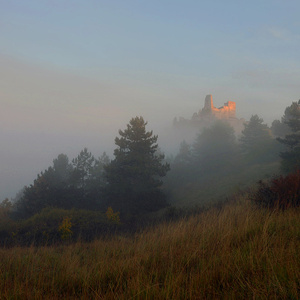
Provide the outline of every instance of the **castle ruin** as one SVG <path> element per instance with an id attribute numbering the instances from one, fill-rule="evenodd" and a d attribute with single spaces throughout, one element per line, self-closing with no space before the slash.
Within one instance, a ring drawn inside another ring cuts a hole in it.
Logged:
<path id="1" fill-rule="evenodd" d="M 236 118 L 236 103 L 232 101 L 229 101 L 225 103 L 222 107 L 218 108 L 216 108 L 213 104 L 213 102 L 212 95 L 207 95 L 205 99 L 205 103 L 203 109 L 199 111 L 198 116 L 212 115 L 213 116 L 218 119 L 223 119 Z"/>
<path id="2" fill-rule="evenodd" d="M 223 120 L 229 123 L 234 129 L 236 134 L 239 135 L 244 128 L 245 119 L 238 119 L 236 116 L 236 103 L 232 101 L 225 102 L 222 107 L 216 108 L 213 103 L 212 95 L 206 95 L 204 103 L 204 108 L 200 109 L 198 113 L 194 113 L 190 120 L 185 119 L 181 117 L 179 120 L 175 119 L 174 122 L 174 126 L 178 128 L 188 127 L 196 128 L 200 129 L 211 125 L 217 120 Z"/>

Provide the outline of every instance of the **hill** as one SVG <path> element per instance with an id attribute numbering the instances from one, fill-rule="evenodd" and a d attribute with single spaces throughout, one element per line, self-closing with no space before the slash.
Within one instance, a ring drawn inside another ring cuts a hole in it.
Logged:
<path id="1" fill-rule="evenodd" d="M 90 243 L 79 243 L 55 247 L 25 248 L 17 247 L 9 249 L 0 249 L 0 262 L 2 266 L 0 274 L 0 289 L 1 299 L 62 299 L 194 299 L 231 298 L 259 298 L 300 299 L 300 208 L 288 209 L 284 211 L 275 211 L 254 207 L 244 195 L 220 208 L 213 208 L 189 218 L 162 224 L 144 230 L 132 237 L 117 236 L 107 239 L 96 240 Z"/>

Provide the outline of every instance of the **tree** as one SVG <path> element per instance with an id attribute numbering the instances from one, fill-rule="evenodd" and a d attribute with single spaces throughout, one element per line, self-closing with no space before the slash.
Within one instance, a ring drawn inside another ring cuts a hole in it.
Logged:
<path id="1" fill-rule="evenodd" d="M 292 105 L 286 108 L 285 113 L 283 117 L 283 122 L 289 126 L 291 133 L 286 134 L 285 138 L 278 138 L 277 140 L 282 144 L 289 148 L 289 150 L 280 153 L 280 157 L 282 158 L 282 167 L 283 171 L 290 172 L 300 168 L 300 100 L 297 102 L 293 102 Z"/>
<path id="2" fill-rule="evenodd" d="M 98 159 L 95 159 L 91 153 L 85 147 L 76 158 L 72 160 L 72 165 L 69 160 L 66 154 L 60 154 L 57 158 L 53 160 L 53 165 L 39 174 L 32 185 L 25 187 L 21 195 L 17 200 L 15 205 L 20 216 L 27 217 L 39 212 L 44 208 L 49 207 L 54 207 L 66 209 L 74 208 L 87 209 L 100 209 L 102 198 L 102 190 L 106 183 L 104 173 L 104 164 L 108 163 L 109 159 L 105 153 Z"/>
<path id="3" fill-rule="evenodd" d="M 197 137 L 193 145 L 194 167 L 201 173 L 213 172 L 217 169 L 219 173 L 221 167 L 222 168 L 225 167 L 232 166 L 233 161 L 236 157 L 237 151 L 236 143 L 236 139 L 234 134 L 234 130 L 227 122 L 221 121 L 216 121 L 212 126 L 203 130 Z"/>
<path id="4" fill-rule="evenodd" d="M 141 117 L 136 117 L 131 119 L 125 130 L 119 130 L 120 137 L 115 137 L 115 143 L 117 147 L 114 151 L 115 158 L 105 167 L 107 180 L 108 181 L 107 192 L 109 200 L 109 204 L 115 211 L 119 211 L 123 214 L 133 216 L 137 214 L 157 210 L 167 205 L 165 197 L 161 190 L 162 182 L 161 177 L 165 176 L 169 169 L 169 164 L 163 163 L 164 155 L 157 153 L 158 147 L 157 140 L 159 136 L 153 135 L 153 131 L 146 131 L 147 122 Z"/>
<path id="5" fill-rule="evenodd" d="M 271 135 L 271 132 L 267 125 L 263 123 L 263 119 L 256 115 L 252 115 L 250 119 L 249 123 L 244 125 L 244 130 L 242 131 L 242 135 L 240 139 L 240 145 L 242 153 L 251 161 L 255 160 L 256 161 L 265 160 L 267 155 L 269 160 L 274 157 L 269 155 L 269 153 L 272 149 L 274 145 L 274 142 Z"/>
<path id="6" fill-rule="evenodd" d="M 73 167 L 72 166 L 69 162 L 69 159 L 67 155 L 65 154 L 59 154 L 57 158 L 53 160 L 53 166 L 54 176 L 57 182 L 57 185 L 63 185 L 65 186 L 69 184 L 70 176 L 71 172 L 73 171 Z"/>
<path id="7" fill-rule="evenodd" d="M 94 166 L 91 171 L 90 184 L 91 186 L 95 186 L 97 188 L 103 188 L 106 184 L 105 171 L 104 167 L 110 163 L 110 161 L 109 156 L 105 153 L 107 152 L 103 152 L 103 154 L 97 159 L 95 159 L 95 163 Z"/>
<path id="8" fill-rule="evenodd" d="M 52 203 L 53 197 L 52 198 L 53 191 L 52 187 L 53 179 L 53 168 L 49 167 L 48 169 L 40 173 L 34 181 L 34 183 L 29 186 L 25 187 L 23 195 L 20 199 L 16 204 L 16 207 L 19 215 L 23 217 L 28 217 L 34 214 L 40 212 L 44 208 L 48 206 L 52 206 L 56 205 Z"/>
<path id="9" fill-rule="evenodd" d="M 91 177 L 92 177 L 93 169 L 95 165 L 95 159 L 93 155 L 89 152 L 87 148 L 84 148 L 75 159 L 72 160 L 73 168 L 74 168 L 73 173 L 73 182 L 77 188 L 81 188 L 85 190 Z"/>
<path id="10" fill-rule="evenodd" d="M 34 183 L 29 186 L 25 187 L 20 198 L 16 201 L 16 207 L 19 213 L 20 214 L 26 217 L 39 212 L 44 208 L 49 206 L 54 207 L 69 208 L 74 206 L 74 195 L 76 195 L 70 185 L 70 176 L 72 171 L 72 167 L 66 154 L 60 154 L 57 158 L 53 160 L 53 166 L 40 173 L 34 181 Z"/>
<path id="11" fill-rule="evenodd" d="M 86 184 L 85 191 L 86 189 L 85 198 L 85 202 L 89 208 L 94 209 L 98 208 L 101 209 L 105 209 L 108 207 L 103 206 L 104 204 L 103 197 L 104 199 L 103 191 L 107 185 L 107 181 L 105 175 L 105 171 L 104 167 L 110 163 L 110 160 L 107 154 L 104 152 L 99 158 L 95 159 L 94 163 L 90 171 L 89 177 Z"/>
<path id="12" fill-rule="evenodd" d="M 5 218 L 8 218 L 9 213 L 12 208 L 12 206 L 13 206 L 11 201 L 7 198 L 6 198 L 1 202 L 0 203 L 0 221 Z"/>
<path id="13" fill-rule="evenodd" d="M 180 143 L 180 147 L 179 152 L 176 156 L 175 159 L 174 164 L 184 166 L 188 166 L 191 164 L 192 160 L 192 156 L 191 145 L 190 145 L 184 140 Z"/>
<path id="14" fill-rule="evenodd" d="M 84 148 L 75 159 L 72 160 L 73 168 L 71 179 L 72 186 L 76 189 L 76 195 L 77 207 L 87 209 L 99 209 L 102 204 L 103 188 L 106 184 L 106 180 L 104 174 L 104 165 L 109 164 L 109 158 L 105 153 L 97 159 L 89 152 L 87 148 Z"/>
<path id="15" fill-rule="evenodd" d="M 283 122 L 279 120 L 274 120 L 272 123 L 271 127 L 271 131 L 273 135 L 273 136 L 278 137 L 283 137 L 290 132 L 288 125 Z"/>
<path id="16" fill-rule="evenodd" d="M 292 105 L 286 108 L 285 111 L 284 115 L 282 119 L 283 123 L 287 124 L 292 132 L 296 132 L 300 131 L 300 99 L 297 104 L 297 102 L 293 102 Z"/>

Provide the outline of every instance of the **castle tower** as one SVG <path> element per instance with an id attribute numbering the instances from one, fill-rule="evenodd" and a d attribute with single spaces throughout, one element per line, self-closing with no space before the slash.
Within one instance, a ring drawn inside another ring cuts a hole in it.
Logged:
<path id="1" fill-rule="evenodd" d="M 212 111 L 214 107 L 213 104 L 213 102 L 212 95 L 207 95 L 205 98 L 205 104 L 203 110 L 208 111 Z"/>

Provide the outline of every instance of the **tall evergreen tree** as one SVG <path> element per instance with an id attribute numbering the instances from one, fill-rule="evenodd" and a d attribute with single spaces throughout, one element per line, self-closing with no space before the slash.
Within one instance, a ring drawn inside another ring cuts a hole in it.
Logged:
<path id="1" fill-rule="evenodd" d="M 86 148 L 70 163 L 66 154 L 60 154 L 57 158 L 53 160 L 53 166 L 40 173 L 31 185 L 24 188 L 21 196 L 15 204 L 20 216 L 27 217 L 39 212 L 46 207 L 57 207 L 67 209 L 73 208 L 90 209 L 97 209 L 101 208 L 102 194 L 102 190 L 106 182 L 104 179 L 104 164 L 108 162 L 108 158 L 105 154 L 97 160 L 93 156 Z"/>
<path id="2" fill-rule="evenodd" d="M 237 150 L 236 139 L 234 134 L 234 130 L 227 122 L 221 121 L 216 121 L 212 126 L 203 130 L 197 137 L 193 145 L 194 167 L 202 173 L 213 172 L 217 169 L 219 171 L 223 168 L 231 165 L 237 154 Z"/>
<path id="3" fill-rule="evenodd" d="M 180 144 L 179 152 L 176 156 L 175 159 L 174 164 L 184 166 L 189 166 L 192 162 L 192 150 L 191 145 L 189 145 L 184 139 Z"/>
<path id="4" fill-rule="evenodd" d="M 79 188 L 86 189 L 89 180 L 90 180 L 95 163 L 95 159 L 93 155 L 89 152 L 87 148 L 84 148 L 76 158 L 72 160 L 73 166 L 74 167 L 73 174 L 73 183 Z"/>
<path id="5" fill-rule="evenodd" d="M 272 137 L 271 132 L 267 125 L 263 123 L 263 119 L 256 115 L 252 115 L 250 119 L 249 123 L 244 125 L 244 130 L 242 131 L 242 135 L 240 139 L 240 145 L 242 153 L 252 162 L 253 160 L 256 161 L 265 160 L 267 155 L 269 160 L 274 156 L 270 156 L 269 153 L 274 145 L 274 141 Z"/>
<path id="6" fill-rule="evenodd" d="M 278 120 L 274 120 L 272 123 L 271 127 L 271 131 L 273 135 L 273 136 L 278 137 L 283 137 L 287 134 L 290 133 L 290 130 L 287 124 L 286 124 L 282 121 Z"/>
<path id="7" fill-rule="evenodd" d="M 99 159 L 95 159 L 91 152 L 89 152 L 87 148 L 84 148 L 75 159 L 72 160 L 73 165 L 72 180 L 72 185 L 75 189 L 77 193 L 75 197 L 78 207 L 86 209 L 98 209 L 102 204 L 102 190 L 106 183 L 104 173 L 104 166 L 109 160 L 108 156 L 104 153 Z"/>
<path id="8" fill-rule="evenodd" d="M 73 167 L 69 163 L 68 157 L 64 154 L 60 154 L 57 158 L 53 160 L 53 165 L 39 174 L 32 185 L 25 187 L 21 198 L 17 201 L 16 206 L 20 214 L 26 217 L 37 213 L 46 207 L 57 207 L 68 208 L 72 207 L 74 198 L 69 185 L 70 175 Z"/>
<path id="9" fill-rule="evenodd" d="M 120 137 L 115 137 L 115 143 L 117 147 L 114 151 L 115 158 L 105 167 L 108 184 L 107 190 L 109 199 L 109 205 L 116 210 L 120 211 L 126 215 L 132 216 L 141 213 L 158 210 L 166 205 L 166 199 L 160 188 L 162 185 L 161 177 L 165 176 L 170 167 L 167 163 L 163 164 L 164 155 L 158 153 L 157 136 L 151 131 L 146 131 L 146 123 L 142 117 L 136 117 L 131 119 L 125 131 L 119 130 Z"/>
<path id="10" fill-rule="evenodd" d="M 284 138 L 278 138 L 277 140 L 284 145 L 289 148 L 288 150 L 280 153 L 280 157 L 282 158 L 282 170 L 288 172 L 293 171 L 300 168 L 300 100 L 297 102 L 293 102 L 292 105 L 286 108 L 285 113 L 283 117 L 283 122 L 289 126 L 291 133 L 287 134 Z"/>

